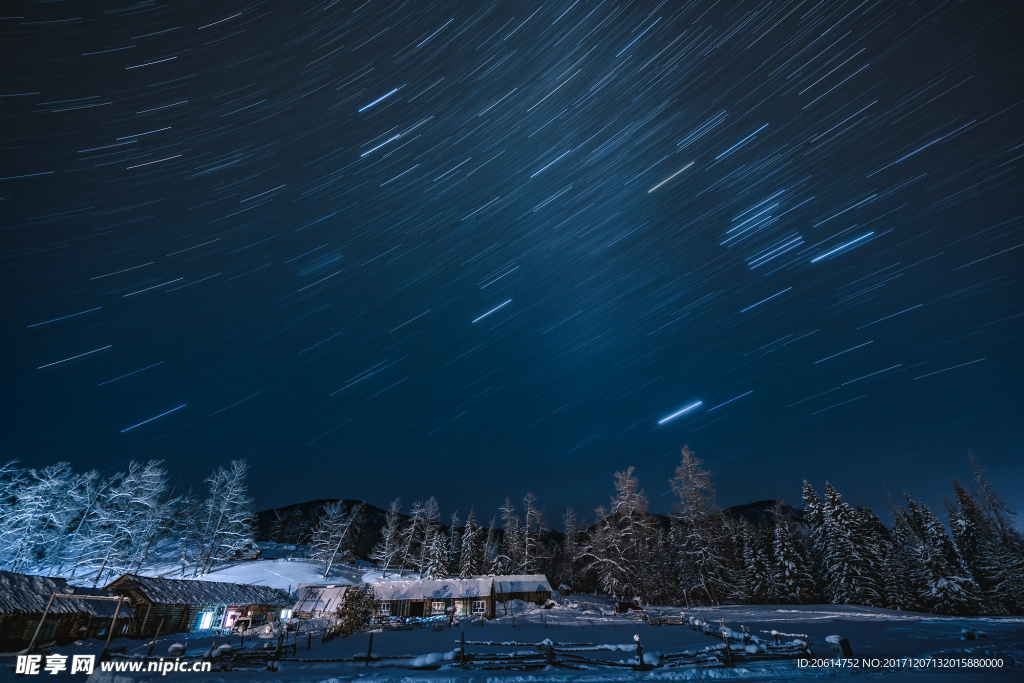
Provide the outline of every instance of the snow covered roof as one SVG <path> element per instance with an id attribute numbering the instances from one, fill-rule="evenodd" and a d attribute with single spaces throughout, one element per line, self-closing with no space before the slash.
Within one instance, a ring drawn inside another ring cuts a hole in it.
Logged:
<path id="1" fill-rule="evenodd" d="M 285 591 L 266 586 L 208 581 L 168 579 L 126 574 L 106 586 L 119 591 L 133 587 L 149 601 L 155 604 L 183 604 L 202 605 L 206 604 L 287 606 L 292 604 L 292 599 Z"/>
<path id="2" fill-rule="evenodd" d="M 540 574 L 536 575 L 520 575 L 498 576 L 494 578 L 495 590 L 496 594 L 517 593 L 525 593 L 544 592 L 551 593 L 552 589 L 545 575 Z"/>
<path id="3" fill-rule="evenodd" d="M 491 596 L 492 578 L 487 578 L 399 581 L 388 581 L 376 582 L 372 584 L 376 601 L 437 599 L 454 598 L 474 598 Z"/>
<path id="4" fill-rule="evenodd" d="M 292 612 L 326 612 L 331 613 L 336 612 L 343 602 L 344 595 L 350 586 L 314 586 L 302 587 L 299 592 L 299 599 L 292 608 Z"/>
<path id="5" fill-rule="evenodd" d="M 0 571 L 0 613 L 21 613 L 42 614 L 53 593 L 116 597 L 116 594 L 105 589 L 93 589 L 67 586 L 66 579 L 26 575 L 12 572 Z M 111 617 L 118 603 L 112 601 L 77 600 L 70 598 L 56 598 L 50 606 L 50 613 L 63 614 L 84 613 L 99 617 Z M 130 617 L 134 614 L 127 604 L 123 604 L 119 616 Z"/>

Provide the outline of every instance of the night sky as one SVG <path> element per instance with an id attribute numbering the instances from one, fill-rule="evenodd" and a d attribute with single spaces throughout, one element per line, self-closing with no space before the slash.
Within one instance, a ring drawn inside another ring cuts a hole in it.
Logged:
<path id="1" fill-rule="evenodd" d="M 553 523 L 567 504 L 587 512 L 608 499 L 614 471 L 634 464 L 656 510 L 669 506 L 668 481 L 684 443 L 711 465 L 724 505 L 775 497 L 797 502 L 804 477 L 884 508 L 884 486 L 937 505 L 974 451 L 1011 504 L 1024 508 L 1021 456 L 1024 312 L 1022 9 L 1009 2 L 556 2 L 126 2 L 122 3 L 6 3 L 2 23 L 0 269 L 3 456 L 36 467 L 64 459 L 81 469 L 117 468 L 130 459 L 165 458 L 179 493 L 238 456 L 247 458 L 258 509 L 321 497 L 360 498 L 377 505 L 437 496 L 445 511 L 475 505 L 488 519 L 503 497 L 535 493 Z"/>

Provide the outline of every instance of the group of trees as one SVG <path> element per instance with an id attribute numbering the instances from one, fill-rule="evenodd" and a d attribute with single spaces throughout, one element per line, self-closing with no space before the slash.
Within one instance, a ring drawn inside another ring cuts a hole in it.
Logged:
<path id="1" fill-rule="evenodd" d="M 528 493 L 517 506 L 508 497 L 485 526 L 471 507 L 464 521 L 454 512 L 444 522 L 436 498 L 416 502 L 403 514 L 401 499 L 394 499 L 382 517 L 370 515 L 365 503 L 340 501 L 323 504 L 308 518 L 296 508 L 275 511 L 269 527 L 270 540 L 308 545 L 311 559 L 322 563 L 324 577 L 361 548 L 383 573 L 422 578 L 545 573 L 553 583 L 661 604 L 741 603 L 854 604 L 949 614 L 1024 614 L 1024 536 L 1012 525 L 1013 514 L 973 458 L 974 477 L 968 486 L 953 480 L 953 500 L 944 504 L 949 528 L 924 504 L 905 495 L 901 506 L 890 500 L 893 523 L 887 528 L 867 505 L 851 505 L 827 482 L 822 496 L 805 480 L 799 511 L 780 502 L 746 517 L 718 507 L 709 471 L 687 447 L 669 483 L 675 501 L 668 516 L 653 513 L 632 467 L 614 474 L 614 493 L 608 506 L 597 507 L 592 525 L 568 508 L 561 533 L 549 527 L 535 496 Z M 246 486 L 247 464 L 239 459 L 209 475 L 205 497 L 169 490 L 167 473 L 160 461 L 130 462 L 127 469 L 105 477 L 96 471 L 77 473 L 65 462 L 38 469 L 25 469 L 12 462 L 0 468 L 0 567 L 12 571 L 60 576 L 99 586 L 124 572 L 139 572 L 175 561 L 183 576 L 200 577 L 253 542 L 254 518 Z"/>
<path id="2" fill-rule="evenodd" d="M 153 460 L 143 463 L 131 461 L 125 470 L 105 476 L 94 470 L 80 474 L 64 461 L 38 469 L 18 467 L 15 461 L 0 467 L 0 567 L 10 571 L 65 577 L 100 586 L 124 572 L 139 573 L 160 563 L 166 564 L 170 551 L 181 565 L 181 574 L 195 577 L 209 572 L 218 563 L 253 541 L 253 515 L 245 481 L 248 469 L 244 460 L 233 461 L 229 468 L 219 467 L 207 478 L 208 492 L 202 500 L 191 491 L 175 496 L 168 486 L 168 473 L 160 461 Z"/>
<path id="3" fill-rule="evenodd" d="M 953 480 L 954 500 L 946 503 L 950 532 L 928 506 L 906 495 L 903 506 L 892 502 L 893 525 L 888 529 L 867 505 L 852 506 L 827 482 L 823 499 L 805 480 L 801 512 L 776 502 L 756 523 L 718 508 L 708 471 L 686 447 L 670 485 L 678 500 L 668 518 L 652 514 L 631 468 L 615 474 L 615 494 L 608 509 L 598 507 L 595 525 L 583 531 L 574 512 L 568 511 L 562 550 L 553 567 L 559 579 L 573 585 L 660 603 L 729 602 L 777 604 L 854 604 L 946 614 L 1024 614 L 1024 536 L 1012 526 L 1012 513 L 972 458 L 975 476 L 971 488 Z"/>
<path id="4" fill-rule="evenodd" d="M 926 505 L 907 496 L 901 506 L 891 502 L 893 523 L 888 528 L 866 504 L 851 505 L 827 482 L 822 496 L 806 481 L 799 510 L 778 501 L 760 510 L 754 519 L 718 507 L 710 474 L 693 452 L 686 447 L 669 483 L 676 500 L 668 515 L 654 514 L 632 467 L 614 474 L 614 493 L 608 506 L 598 507 L 589 526 L 571 508 L 564 513 L 562 533 L 549 529 L 532 493 L 523 498 L 519 512 L 508 498 L 486 527 L 481 527 L 472 508 L 463 525 L 455 514 L 444 527 L 436 499 L 414 504 L 408 516 L 401 514 L 401 500 L 393 500 L 371 557 L 383 571 L 432 578 L 485 574 L 544 573 L 557 585 L 565 583 L 578 591 L 597 591 L 657 604 L 748 603 L 779 604 L 852 604 L 948 614 L 1024 614 L 1024 536 L 1012 526 L 1013 515 L 974 460 L 974 481 L 967 487 L 954 479 L 954 499 L 946 505 L 949 530 Z"/>

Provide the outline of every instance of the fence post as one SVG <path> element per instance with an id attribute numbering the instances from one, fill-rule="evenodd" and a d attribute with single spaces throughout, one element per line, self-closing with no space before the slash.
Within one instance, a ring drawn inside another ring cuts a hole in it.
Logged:
<path id="1" fill-rule="evenodd" d="M 370 631 L 369 636 L 368 646 L 366 658 L 366 666 L 368 666 L 372 655 L 373 635 L 373 631 Z"/>
<path id="2" fill-rule="evenodd" d="M 153 650 L 161 629 L 165 619 L 162 618 L 156 630 L 148 652 L 147 657 L 152 655 Z"/>
<path id="3" fill-rule="evenodd" d="M 35 631 L 28 647 L 27 651 L 30 655 L 36 643 L 37 638 L 54 599 L 56 593 L 53 593 L 50 598 Z"/>
<path id="4" fill-rule="evenodd" d="M 465 664 L 465 636 L 464 631 L 461 632 L 460 653 L 460 666 L 464 668 Z"/>
<path id="5" fill-rule="evenodd" d="M 103 661 L 108 655 L 109 647 L 122 603 L 124 599 L 123 597 L 119 597 L 116 609 L 109 628 L 105 646 L 100 656 Z"/>

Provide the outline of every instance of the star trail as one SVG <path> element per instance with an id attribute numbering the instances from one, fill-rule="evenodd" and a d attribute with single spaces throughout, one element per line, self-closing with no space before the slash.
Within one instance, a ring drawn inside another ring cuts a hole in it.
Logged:
<path id="1" fill-rule="evenodd" d="M 483 2 L 131 3 L 20 3 L 5 10 L 0 183 L 4 456 L 37 468 L 63 459 L 82 469 L 153 457 L 166 460 L 180 491 L 201 482 L 213 464 L 246 457 L 258 508 L 328 497 L 418 500 L 434 494 L 454 508 L 492 509 L 502 498 L 532 491 L 551 514 L 569 504 L 585 511 L 606 501 L 613 472 L 632 465 L 657 502 L 684 442 L 710 465 L 725 505 L 778 497 L 797 503 L 801 480 L 831 480 L 875 503 L 905 490 L 936 505 L 975 452 L 1018 508 L 1024 504 L 1020 465 L 1024 225 L 1021 7 L 1009 3 L 763 2 Z"/>

